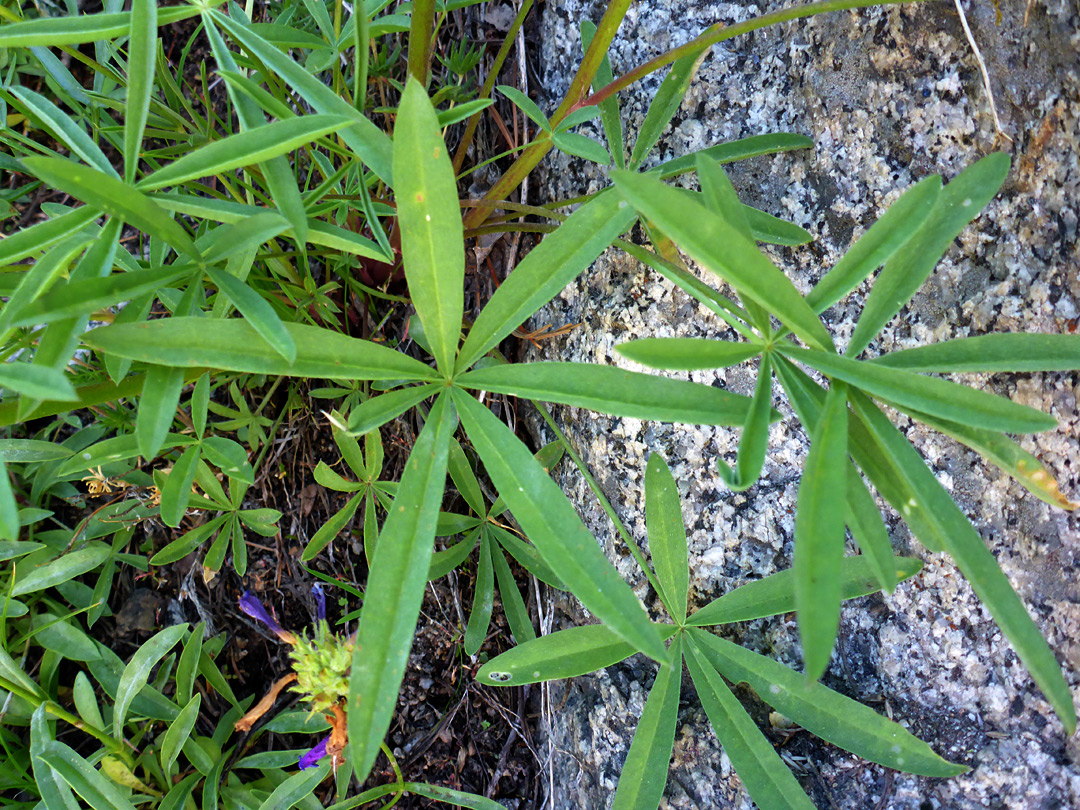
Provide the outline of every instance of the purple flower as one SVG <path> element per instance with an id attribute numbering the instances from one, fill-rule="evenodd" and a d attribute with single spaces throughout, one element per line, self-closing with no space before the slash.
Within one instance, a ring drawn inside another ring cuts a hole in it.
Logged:
<path id="1" fill-rule="evenodd" d="M 258 599 L 246 590 L 239 600 L 239 607 L 245 614 L 263 623 L 276 635 L 283 641 L 290 644 L 295 644 L 296 638 L 292 633 L 283 629 L 269 613 Z"/>
<path id="2" fill-rule="evenodd" d="M 323 588 L 320 583 L 315 583 L 312 587 L 312 592 L 316 600 L 317 612 L 317 618 L 322 621 L 326 621 L 326 600 Z"/>
<path id="3" fill-rule="evenodd" d="M 327 756 L 327 747 L 332 737 L 328 736 L 300 758 L 298 766 L 302 769 L 307 769 L 315 767 L 319 760 Z"/>

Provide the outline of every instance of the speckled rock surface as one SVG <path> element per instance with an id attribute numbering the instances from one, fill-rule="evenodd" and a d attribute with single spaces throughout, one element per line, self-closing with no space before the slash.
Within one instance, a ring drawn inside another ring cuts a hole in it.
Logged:
<path id="1" fill-rule="evenodd" d="M 715 143 L 764 132 L 791 131 L 812 136 L 816 151 L 747 161 L 728 172 L 745 201 L 804 226 L 815 235 L 812 245 L 770 253 L 801 289 L 806 290 L 908 185 L 933 172 L 948 178 L 994 148 L 995 134 L 981 78 L 952 3 L 935 3 L 829 15 L 768 30 L 712 48 L 679 114 L 651 158 L 655 162 Z M 801 733 L 791 737 L 780 750 L 820 808 L 1007 808 L 1025 810 L 1080 807 L 1080 742 L 1069 739 L 992 620 L 947 558 L 926 553 L 890 513 L 894 546 L 927 561 L 923 573 L 892 595 L 849 602 L 826 683 L 891 715 L 972 772 L 947 782 L 887 772 Z M 1080 207 L 1080 10 L 1072 0 L 1035 1 L 1023 28 L 1024 4 L 986 3 L 969 5 L 967 15 L 987 61 L 1008 141 L 997 144 L 1013 153 L 1013 169 L 1001 195 L 964 231 L 924 288 L 870 349 L 870 353 L 992 331 L 1075 332 L 1080 306 L 1077 218 Z M 562 408 L 555 411 L 630 529 L 645 542 L 642 482 L 648 453 L 662 452 L 679 482 L 690 543 L 692 600 L 700 605 L 742 583 L 791 565 L 794 504 L 808 440 L 779 396 L 785 420 L 773 426 L 763 478 L 745 494 L 730 493 L 715 473 L 715 457 L 734 460 L 738 430 L 649 424 Z M 1063 663 L 1074 697 L 1080 693 L 1080 514 L 1053 510 L 958 444 L 901 419 L 902 426 L 993 550 Z M 538 323 L 583 325 L 536 356 L 636 367 L 613 354 L 613 345 L 635 336 L 733 336 L 694 301 L 622 254 L 611 251 L 541 313 Z M 638 656 L 605 672 L 554 687 L 554 808 L 608 807 L 627 748 L 656 667 Z M 964 381 L 1055 414 L 1058 430 L 1021 440 L 1056 476 L 1066 494 L 1080 499 L 1080 375 L 1045 374 L 965 376 Z M 663 808 L 743 808 L 752 806 L 711 731 L 687 678 L 684 683 L 673 765 Z M 696 35 L 713 22 L 733 23 L 774 8 L 687 0 L 634 3 L 611 53 L 616 75 Z M 543 13 L 543 81 L 550 112 L 566 87 L 579 58 L 578 21 L 600 18 L 601 4 L 587 0 L 550 0 Z M 662 610 L 578 476 L 564 472 L 563 483 L 612 559 L 651 610 Z M 727 636 L 793 666 L 800 660 L 795 622 L 786 618 L 732 626 Z M 607 185 L 599 169 L 555 155 L 539 171 L 547 195 L 569 197 Z M 661 78 L 656 76 L 621 94 L 625 127 L 634 133 Z M 825 315 L 827 324 L 843 345 L 861 310 L 865 286 Z M 695 373 L 690 378 L 749 394 L 756 366 Z M 589 620 L 569 601 L 559 605 L 563 625 Z M 752 694 L 742 692 L 747 708 L 763 723 L 767 711 Z"/>

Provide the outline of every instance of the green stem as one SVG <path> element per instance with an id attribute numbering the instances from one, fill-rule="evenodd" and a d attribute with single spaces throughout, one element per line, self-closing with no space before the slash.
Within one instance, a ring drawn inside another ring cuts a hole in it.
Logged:
<path id="1" fill-rule="evenodd" d="M 485 99 L 489 98 L 499 74 L 526 16 L 534 4 L 534 0 L 525 0 L 509 29 L 499 50 L 496 55 L 483 85 L 477 97 L 479 99 Z M 464 134 L 453 159 L 453 167 L 455 175 L 459 174 L 468 149 L 472 142 L 483 111 L 479 111 L 469 118 Z"/>
<path id="2" fill-rule="evenodd" d="M 618 79 L 590 96 L 586 96 L 584 88 L 589 87 L 596 69 L 610 45 L 617 23 L 612 28 L 609 23 L 609 14 L 618 7 L 625 10 L 626 0 L 621 0 L 609 7 L 566 97 L 551 119 L 554 126 L 575 108 L 596 104 L 616 92 L 689 53 L 701 50 L 714 44 L 776 23 L 794 20 L 834 11 L 900 3 L 908 0 L 827 0 L 783 9 L 724 28 L 714 26 L 692 41 L 648 62 Z M 507 198 L 547 153 L 553 145 L 543 132 L 533 147 L 524 152 L 489 191 L 485 198 Z M 475 209 L 465 220 L 465 228 L 477 228 L 486 218 L 484 209 Z M 588 63 L 592 66 L 586 80 L 584 75 Z M 594 50 L 598 51 L 595 59 L 589 59 Z"/>
<path id="3" fill-rule="evenodd" d="M 413 0 L 408 56 L 408 71 L 409 75 L 419 81 L 426 89 L 428 85 L 431 50 L 432 34 L 434 26 L 435 10 L 434 0 Z"/>

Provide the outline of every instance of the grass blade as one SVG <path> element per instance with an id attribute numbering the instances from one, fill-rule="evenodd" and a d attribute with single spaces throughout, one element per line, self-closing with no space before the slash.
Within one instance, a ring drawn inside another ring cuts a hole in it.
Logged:
<path id="1" fill-rule="evenodd" d="M 671 661 L 661 666 L 647 699 L 624 764 L 612 804 L 612 810 L 656 810 L 661 802 L 666 785 L 677 723 L 682 673 L 681 639 L 676 638 L 671 647 Z"/>
<path id="2" fill-rule="evenodd" d="M 930 527 L 1003 631 L 1070 734 L 1075 732 L 1077 721 L 1071 694 L 1053 653 L 994 557 L 965 516 L 907 440 L 872 402 L 857 392 L 852 392 L 851 403 L 860 421 L 884 451 L 892 457 L 913 493 L 912 499 L 901 507 L 901 514 L 907 522 L 913 514 L 919 514 Z"/>
<path id="3" fill-rule="evenodd" d="M 1066 371 L 1080 369 L 1080 335 L 1032 334 L 1014 333 L 1010 334 L 991 334 L 959 339 L 887 353 L 870 361 L 876 365 L 915 372 L 937 372 L 942 373 Z"/>
<path id="4" fill-rule="evenodd" d="M 832 341 L 824 327 L 788 278 L 760 252 L 752 240 L 740 233 L 737 227 L 697 203 L 691 202 L 679 191 L 649 176 L 617 171 L 611 174 L 619 193 L 645 217 L 654 222 L 693 259 L 732 285 L 744 299 L 754 302 L 773 314 L 808 344 L 824 351 L 832 350 Z"/>
<path id="5" fill-rule="evenodd" d="M 66 192 L 104 213 L 118 218 L 154 237 L 161 239 L 179 252 L 198 261 L 200 256 L 192 240 L 180 225 L 150 199 L 129 185 L 95 169 L 59 158 L 34 157 L 25 159 L 21 162 L 28 170 L 51 186 Z"/>
<path id="6" fill-rule="evenodd" d="M 946 380 L 882 366 L 837 355 L 784 346 L 779 349 L 786 356 L 801 361 L 836 380 L 840 380 L 866 393 L 889 402 L 905 412 L 909 409 L 974 427 L 1017 433 L 1039 432 L 1055 428 L 1058 422 L 1050 415 L 1000 397 Z"/>
<path id="7" fill-rule="evenodd" d="M 845 384 L 834 382 L 828 393 L 822 415 L 814 431 L 798 494 L 795 531 L 795 595 L 798 624 L 803 650 L 807 677 L 813 681 L 819 679 L 828 666 L 838 629 L 841 597 L 840 582 L 836 574 L 844 554 L 845 510 L 839 507 L 846 502 L 847 464 L 847 388 Z"/>
<path id="8" fill-rule="evenodd" d="M 999 190 L 1009 170 L 1010 157 L 1003 153 L 994 153 L 983 158 L 966 169 L 944 188 L 931 215 L 924 224 L 886 263 L 874 284 L 845 353 L 852 358 L 858 355 L 923 284 L 942 256 L 965 226 L 975 218 Z"/>
<path id="9" fill-rule="evenodd" d="M 646 519 L 650 555 L 663 591 L 664 602 L 675 623 L 680 625 L 685 621 L 689 580 L 687 541 L 677 485 L 666 462 L 661 455 L 655 453 L 649 456 L 645 477 Z"/>
<path id="10" fill-rule="evenodd" d="M 723 368 L 739 364 L 761 353 L 761 347 L 750 343 L 698 338 L 641 338 L 615 346 L 617 352 L 628 359 L 651 368 L 667 370 L 694 370 Z"/>
<path id="11" fill-rule="evenodd" d="M 718 598 L 690 616 L 687 625 L 700 627 L 763 618 L 795 611 L 795 569 L 789 569 L 745 584 Z M 866 557 L 843 557 L 838 568 L 837 578 L 840 584 L 841 600 L 860 597 L 881 590 L 872 565 Z M 893 557 L 898 580 L 902 581 L 912 576 L 922 568 L 922 562 L 915 558 Z"/>
<path id="12" fill-rule="evenodd" d="M 549 235 L 523 259 L 495 293 L 479 315 L 461 348 L 456 368 L 458 372 L 464 371 L 563 289 L 635 221 L 636 215 L 613 194 L 602 194 L 575 211 L 555 232 Z"/>
<path id="13" fill-rule="evenodd" d="M 526 534 L 550 567 L 591 612 L 637 649 L 658 660 L 665 660 L 666 650 L 633 592 L 614 569 L 565 496 L 527 449 L 492 413 L 463 391 L 455 388 L 450 390 L 464 427 L 494 484 Z"/>
<path id="14" fill-rule="evenodd" d="M 394 165 L 402 255 L 411 300 L 422 323 L 438 367 L 448 378 L 452 372 L 462 327 L 464 262 L 464 240 L 455 178 L 434 110 L 422 84 L 410 79 L 402 97 L 395 130 Z"/>
<path id="15" fill-rule="evenodd" d="M 773 660 L 702 630 L 690 629 L 690 634 L 703 657 L 732 683 L 748 683 L 765 702 L 818 737 L 866 759 L 894 769 L 926 776 L 943 778 L 965 773 L 968 768 L 948 762 L 933 752 L 927 744 L 867 706 L 838 693 Z"/>
<path id="16" fill-rule="evenodd" d="M 935 175 L 924 179 L 909 188 L 847 251 L 816 285 L 806 297 L 807 302 L 815 312 L 821 313 L 843 298 L 908 242 L 933 212 L 942 188 L 941 176 Z"/>
<path id="17" fill-rule="evenodd" d="M 321 328 L 299 324 L 283 324 L 298 349 L 295 363 L 288 363 L 262 339 L 250 324 L 238 319 L 208 322 L 205 318 L 174 318 L 140 323 L 105 326 L 88 332 L 83 338 L 86 343 L 102 351 L 129 359 L 189 368 L 211 368 L 249 373 L 340 379 L 395 380 L 404 378 L 434 381 L 437 377 L 432 369 L 401 353 L 375 343 L 350 337 Z"/>
<path id="18" fill-rule="evenodd" d="M 574 677 L 605 668 L 621 661 L 637 652 L 632 645 L 624 641 L 610 628 L 604 625 L 586 625 L 564 629 L 519 645 L 495 657 L 481 667 L 476 676 L 480 683 L 495 686 L 517 686 L 551 680 Z M 655 628 L 668 638 L 677 629 L 670 625 L 659 625 Z"/>
<path id="19" fill-rule="evenodd" d="M 445 487 L 448 444 L 456 425 L 448 396 L 437 398 L 409 457 L 396 496 L 374 551 L 357 634 L 350 681 L 348 724 L 354 774 L 361 783 L 370 772 L 393 715 L 420 608 L 427 577 L 439 507 Z"/>
<path id="20" fill-rule="evenodd" d="M 124 178 L 129 183 L 134 182 L 140 156 L 143 134 L 147 122 L 154 85 L 155 62 L 157 54 L 157 0 L 135 0 L 132 5 L 127 67 L 128 71 L 124 116 Z"/>
<path id="21" fill-rule="evenodd" d="M 773 810 L 816 810 L 788 768 L 721 678 L 704 658 L 691 637 L 688 642 L 686 661 L 700 700 L 723 748 L 751 797 L 758 807 Z"/>
<path id="22" fill-rule="evenodd" d="M 613 366 L 558 362 L 536 362 L 491 366 L 464 373 L 457 378 L 457 383 L 466 388 L 514 395 L 530 399 L 567 404 L 625 417 L 697 424 L 730 425 L 742 424 L 746 419 L 751 399 L 706 385 L 624 370 Z"/>

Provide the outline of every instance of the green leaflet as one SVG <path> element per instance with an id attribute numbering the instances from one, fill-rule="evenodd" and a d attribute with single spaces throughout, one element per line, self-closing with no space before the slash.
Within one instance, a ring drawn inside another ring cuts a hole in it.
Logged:
<path id="1" fill-rule="evenodd" d="M 704 206 L 691 202 L 678 190 L 668 186 L 651 177 L 628 172 L 614 171 L 612 178 L 619 193 L 645 217 L 654 222 L 692 258 L 733 286 L 745 300 L 752 301 L 769 311 L 809 344 L 823 351 L 831 350 L 832 341 L 824 327 L 788 278 L 760 252 L 755 244 L 728 221 L 708 211 Z"/>
<path id="2" fill-rule="evenodd" d="M 517 686 L 549 680 L 574 677 L 605 668 L 621 661 L 637 652 L 632 645 L 624 641 L 606 625 L 585 625 L 564 629 L 518 645 L 488 662 L 477 673 L 477 681 L 494 686 Z M 677 629 L 670 625 L 656 625 L 655 629 L 668 639 Z"/>
<path id="3" fill-rule="evenodd" d="M 455 381 L 463 387 L 582 407 L 619 416 L 696 424 L 735 425 L 745 421 L 750 402 L 748 398 L 706 385 L 624 370 L 616 367 L 577 363 L 551 362 L 533 362 L 526 364 L 516 364 L 492 366 L 460 374 Z"/>
<path id="4" fill-rule="evenodd" d="M 200 256 L 192 240 L 180 225 L 150 199 L 130 185 L 95 169 L 59 158 L 33 157 L 21 161 L 27 169 L 53 187 L 64 191 L 106 214 L 117 217 L 152 236 L 161 239 L 183 254 L 198 261 Z"/>
<path id="5" fill-rule="evenodd" d="M 121 790 L 68 746 L 56 741 L 45 741 L 38 755 L 67 785 L 84 799 L 93 810 L 134 810 L 134 807 Z"/>
<path id="6" fill-rule="evenodd" d="M 395 132 L 394 163 L 402 255 L 411 298 L 429 341 L 439 369 L 448 378 L 454 368 L 455 353 L 460 340 L 463 307 L 464 243 L 457 189 L 452 167 L 433 107 L 420 83 L 413 79 L 408 82 L 400 104 Z"/>
<path id="7" fill-rule="evenodd" d="M 1019 433 L 1038 432 L 1055 428 L 1058 423 L 1052 416 L 994 395 L 945 380 L 896 369 L 887 368 L 869 362 L 853 360 L 848 357 L 785 346 L 778 348 L 786 356 L 804 363 L 827 375 L 875 397 L 886 400 L 903 410 L 908 408 L 952 421 L 981 428 Z"/>
<path id="8" fill-rule="evenodd" d="M 119 739 L 123 739 L 123 727 L 127 712 L 135 697 L 147 683 L 148 677 L 153 666 L 181 640 L 189 628 L 186 623 L 166 627 L 140 646 L 122 672 L 116 692 L 113 713 L 113 734 Z"/>
<path id="9" fill-rule="evenodd" d="M 872 359 L 871 363 L 889 368 L 918 372 L 956 373 L 961 372 L 1016 372 L 1061 371 L 1080 369 L 1080 335 L 1015 333 L 1011 334 L 991 334 L 953 340 L 888 353 Z"/>
<path id="10" fill-rule="evenodd" d="M 741 586 L 713 601 L 689 617 L 686 624 L 698 627 L 749 620 L 787 613 L 796 610 L 795 591 L 795 570 L 789 569 Z M 842 599 L 846 600 L 876 592 L 880 588 L 870 561 L 861 557 L 844 557 L 840 563 L 838 576 Z M 894 557 L 897 579 L 901 581 L 912 576 L 922 568 L 922 561 L 912 558 Z"/>
<path id="11" fill-rule="evenodd" d="M 697 53 L 688 54 L 673 63 L 656 94 L 652 99 L 633 148 L 629 166 L 631 170 L 638 169 L 653 148 L 681 105 L 695 73 L 710 49 L 705 49 Z"/>
<path id="12" fill-rule="evenodd" d="M 723 368 L 738 364 L 761 353 L 761 347 L 751 343 L 699 338 L 641 338 L 615 346 L 617 352 L 628 359 L 652 368 L 668 370 L 693 370 Z"/>
<path id="13" fill-rule="evenodd" d="M 132 4 L 130 35 L 128 45 L 128 71 L 124 113 L 124 179 L 129 183 L 134 182 L 140 157 L 143 134 L 147 122 L 154 84 L 155 60 L 157 56 L 157 20 L 158 12 L 156 0 L 144 0 Z"/>
<path id="14" fill-rule="evenodd" d="M 928 745 L 870 708 L 838 693 L 767 657 L 758 654 L 702 630 L 690 629 L 690 634 L 699 651 L 717 670 L 733 683 L 747 682 L 762 699 L 781 713 L 817 736 L 861 757 L 897 770 L 933 777 L 947 777 L 966 772 L 967 768 L 946 761 L 932 751 Z"/>
<path id="15" fill-rule="evenodd" d="M 771 354 L 767 352 L 762 355 L 753 397 L 739 442 L 736 465 L 734 470 L 721 459 L 717 457 L 717 470 L 724 483 L 734 491 L 744 491 L 754 484 L 760 476 L 767 449 L 770 418 L 772 413 L 772 385 Z"/>
<path id="16" fill-rule="evenodd" d="M 373 554 L 352 664 L 349 698 L 348 725 L 352 760 L 357 778 L 363 781 L 371 770 L 393 715 L 426 583 L 439 507 L 445 487 L 448 445 L 455 426 L 450 398 L 444 395 L 437 399 L 411 452 L 395 498 Z"/>
<path id="17" fill-rule="evenodd" d="M 452 388 L 451 393 L 465 429 L 496 487 L 526 534 L 551 568 L 588 609 L 637 649 L 658 660 L 664 660 L 667 652 L 633 592 L 611 565 L 562 492 L 523 444 L 489 411 L 460 389 Z"/>
<path id="18" fill-rule="evenodd" d="M 212 267 L 208 267 L 206 272 L 210 279 L 244 317 L 254 330 L 290 365 L 297 360 L 297 348 L 292 336 L 270 303 L 244 282 L 227 271 Z"/>
<path id="19" fill-rule="evenodd" d="M 686 618 L 689 578 L 687 542 L 677 485 L 662 455 L 654 453 L 649 457 L 645 474 L 646 524 L 653 567 L 661 584 L 663 600 L 676 624 L 682 624 Z"/>
<path id="20" fill-rule="evenodd" d="M 0 47 L 25 48 L 37 46 L 56 47 L 62 45 L 76 45 L 129 35 L 132 24 L 131 12 L 114 13 L 49 17 L 4 25 L 0 32 Z M 157 26 L 166 25 L 196 16 L 201 12 L 199 7 L 183 5 L 162 9 L 157 15 Z M 225 0 L 209 0 L 207 5 L 216 7 Z"/>
<path id="21" fill-rule="evenodd" d="M 837 633 L 842 592 L 840 581 L 836 574 L 844 554 L 847 469 L 847 386 L 835 381 L 827 394 L 824 410 L 812 435 L 810 449 L 799 488 L 795 530 L 795 594 L 798 624 L 808 678 L 818 680 L 827 668 Z"/>
<path id="22" fill-rule="evenodd" d="M 997 192 L 1007 175 L 1010 164 L 1009 156 L 1003 153 L 994 153 L 983 158 L 966 169 L 949 183 L 939 196 L 933 211 L 924 224 L 887 262 L 876 280 L 851 338 L 846 354 L 850 357 L 856 357 L 922 285 L 941 257 L 964 227 L 976 217 Z"/>
<path id="23" fill-rule="evenodd" d="M 751 797 L 759 808 L 774 810 L 816 810 L 776 752 L 721 678 L 700 653 L 693 637 L 688 640 L 686 661 L 700 700 L 723 748 Z"/>
<path id="24" fill-rule="evenodd" d="M 396 380 L 401 378 L 433 381 L 438 378 L 433 370 L 416 360 L 379 344 L 346 336 L 326 329 L 298 324 L 282 324 L 296 345 L 296 362 L 289 363 L 258 335 L 251 325 L 239 319 L 212 321 L 202 318 L 175 317 L 140 323 L 105 326 L 86 333 L 83 340 L 93 347 L 110 354 L 139 361 L 191 368 L 212 368 L 250 373 L 340 379 Z"/>

